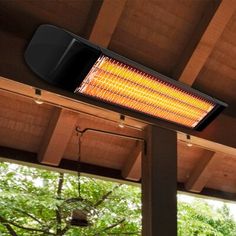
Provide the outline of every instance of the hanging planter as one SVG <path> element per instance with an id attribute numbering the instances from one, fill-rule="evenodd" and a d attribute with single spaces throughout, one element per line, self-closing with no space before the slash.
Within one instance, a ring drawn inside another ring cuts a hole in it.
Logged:
<path id="1" fill-rule="evenodd" d="M 73 226 L 83 227 L 87 227 L 91 225 L 88 220 L 87 215 L 87 213 L 80 209 L 76 209 L 72 211 L 72 215 L 71 217 L 70 224 Z"/>

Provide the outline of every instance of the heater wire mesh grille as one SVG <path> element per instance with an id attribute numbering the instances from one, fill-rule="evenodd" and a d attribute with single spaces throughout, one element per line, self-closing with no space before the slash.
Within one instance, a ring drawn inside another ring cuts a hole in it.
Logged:
<path id="1" fill-rule="evenodd" d="M 110 103 L 119 105 L 127 108 L 145 113 L 155 117 L 170 121 L 184 126 L 193 128 L 213 109 L 216 104 L 213 102 L 176 86 L 172 84 L 127 65 L 109 57 L 101 55 L 86 77 L 75 91 L 76 93 L 80 93 L 94 97 Z"/>

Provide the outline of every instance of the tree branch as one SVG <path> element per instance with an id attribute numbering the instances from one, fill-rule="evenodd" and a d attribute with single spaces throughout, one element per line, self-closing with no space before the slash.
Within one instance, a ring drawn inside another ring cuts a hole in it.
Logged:
<path id="1" fill-rule="evenodd" d="M 119 221 L 107 227 L 100 231 L 101 232 L 97 234 L 95 234 L 95 236 L 99 236 L 100 233 L 105 231 L 107 231 L 121 224 L 125 221 L 125 218 L 124 218 Z"/>
<path id="2" fill-rule="evenodd" d="M 11 207 L 11 205 L 10 208 L 14 211 L 21 213 L 29 217 L 37 222 L 42 225 L 44 224 L 38 219 L 34 216 L 18 208 L 14 207 Z M 4 203 L 1 205 L 5 205 L 4 206 L 9 208 L 9 207 L 9 206 L 5 204 Z"/>
<path id="3" fill-rule="evenodd" d="M 61 207 L 59 206 L 57 206 L 56 214 L 57 228 L 57 235 L 62 235 L 61 232 L 62 231 L 61 226 L 62 221 L 61 212 Z M 57 190 L 57 199 L 61 199 L 62 190 L 64 181 L 64 173 L 60 173 L 59 176 L 59 178 Z"/>
<path id="4" fill-rule="evenodd" d="M 64 173 L 59 173 L 59 178 L 57 192 L 57 198 L 60 199 L 61 199 L 61 195 L 64 181 Z"/>
<path id="5" fill-rule="evenodd" d="M 125 221 L 125 218 L 124 218 L 119 221 L 103 229 L 103 231 L 106 231 L 111 229 L 121 224 Z"/>
<path id="6" fill-rule="evenodd" d="M 62 228 L 61 235 L 64 235 L 70 228 L 70 224 L 67 224 L 64 228 L 63 230 Z"/>
<path id="7" fill-rule="evenodd" d="M 32 228 L 28 227 L 21 226 L 11 221 L 7 220 L 1 216 L 0 217 L 0 223 L 1 221 L 4 225 L 7 224 L 14 226 L 18 228 L 23 229 L 28 231 L 41 232 L 45 234 L 54 235 L 55 235 L 55 234 L 48 231 L 47 230 L 37 229 Z"/>
<path id="8" fill-rule="evenodd" d="M 10 234 L 12 236 L 18 236 L 14 229 L 12 228 L 10 224 L 8 224 L 4 218 L 0 216 L 0 221 L 6 228 Z"/>
<path id="9" fill-rule="evenodd" d="M 101 204 L 113 193 L 115 189 L 119 188 L 122 184 L 116 186 L 113 188 L 114 189 L 110 191 L 103 195 L 100 200 L 95 203 L 94 206 L 95 207 L 97 207 Z"/>
<path id="10" fill-rule="evenodd" d="M 14 210 L 24 214 L 37 222 L 42 225 L 44 224 L 38 219 L 34 216 L 20 209 L 15 208 L 11 208 Z"/>
<path id="11" fill-rule="evenodd" d="M 56 210 L 56 214 L 57 228 L 57 235 L 61 235 L 61 210 L 59 206 L 57 207 L 58 209 Z"/>
<path id="12" fill-rule="evenodd" d="M 2 224 L 6 227 L 8 231 L 11 235 L 12 236 L 18 236 L 14 229 L 8 224 L 4 224 L 4 223 Z"/>

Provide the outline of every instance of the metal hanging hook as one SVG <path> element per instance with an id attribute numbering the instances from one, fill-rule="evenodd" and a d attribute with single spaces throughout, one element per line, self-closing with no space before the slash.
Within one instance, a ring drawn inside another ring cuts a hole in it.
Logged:
<path id="1" fill-rule="evenodd" d="M 147 151 L 147 147 L 146 140 L 142 138 L 126 135 L 122 134 L 109 131 L 106 131 L 93 128 L 86 128 L 82 130 L 77 125 L 76 130 L 76 132 L 81 134 L 81 138 L 85 133 L 90 132 L 106 134 L 111 136 L 118 137 L 126 139 L 138 141 L 143 142 L 144 147 L 143 150 L 145 155 Z"/>
<path id="2" fill-rule="evenodd" d="M 78 193 L 80 199 L 81 197 L 81 171 L 80 167 L 81 157 L 81 139 L 82 135 L 81 133 L 77 131 L 78 142 L 78 146 L 77 161 L 77 169 L 78 185 Z"/>

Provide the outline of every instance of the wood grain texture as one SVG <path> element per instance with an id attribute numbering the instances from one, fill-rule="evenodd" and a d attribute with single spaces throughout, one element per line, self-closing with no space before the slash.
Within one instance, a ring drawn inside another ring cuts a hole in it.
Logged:
<path id="1" fill-rule="evenodd" d="M 109 48 L 114 51 L 133 60 L 153 69 L 168 76 L 171 76 L 171 72 L 182 55 L 186 45 L 191 38 L 194 30 L 198 24 L 205 10 L 212 1 L 193 1 L 157 0 L 153 1 L 139 0 L 128 0 L 119 22 L 113 35 Z"/>
<path id="2" fill-rule="evenodd" d="M 179 140 L 187 144 L 189 142 L 195 146 L 207 150 L 215 152 L 219 152 L 230 155 L 236 155 L 236 149 L 232 147 L 226 146 L 216 142 L 213 142 L 204 138 L 194 136 L 190 136 L 190 140 L 188 140 L 186 134 L 180 133 L 180 131 L 177 135 Z M 222 128 L 224 128 L 223 126 Z M 232 128 L 234 128 L 233 126 Z M 234 132 L 234 129 L 233 130 Z"/>
<path id="3" fill-rule="evenodd" d="M 13 1 L 1 1 L 0 4 L 1 11 L 0 18 L 0 29 L 18 36 L 18 37 L 30 39 L 33 33 L 40 24 L 52 24 L 61 27 L 78 34 L 83 37 L 86 35 L 86 31 L 90 30 L 93 24 L 93 21 L 91 21 L 92 15 L 96 15 L 101 1 L 85 0 L 87 1 L 71 1 L 61 0 L 63 1 L 49 0 L 51 1 L 45 0 L 37 1 L 31 0 L 27 1 L 15 0 Z"/>
<path id="4" fill-rule="evenodd" d="M 46 102 L 51 104 L 55 106 L 59 106 L 77 112 L 81 111 L 90 114 L 110 120 L 114 121 L 119 122 L 119 116 L 123 109 L 118 107 L 113 107 L 116 112 L 108 109 L 112 107 L 98 101 L 94 104 L 94 100 L 84 99 L 90 101 L 85 102 L 77 99 L 75 95 L 67 93 L 67 97 L 64 92 L 55 88 L 52 89 L 46 88 L 50 90 L 48 92 L 45 87 L 45 90 L 42 95 L 42 99 Z M 188 129 L 187 130 L 178 126 L 171 126 L 171 124 L 167 124 L 156 119 L 152 120 L 155 121 L 156 125 L 162 126 L 171 129 L 177 129 L 183 132 L 189 132 L 191 135 L 217 143 L 234 148 L 236 147 L 235 138 L 234 138 L 236 123 L 234 118 L 225 115 L 221 115 L 213 122 L 202 132 L 192 131 Z M 34 98 L 34 90 L 31 86 L 1 77 L 0 78 L 0 82 L 1 88 L 6 90 L 24 95 L 29 97 Z M 126 124 L 140 129 L 144 129 L 148 123 L 152 123 L 151 122 L 149 118 L 142 120 L 143 116 L 138 119 L 139 115 L 135 111 L 136 119 L 131 116 L 126 116 Z M 85 97 L 80 97 L 81 100 Z M 43 86 L 42 83 L 39 87 Z M 60 95 L 57 93 L 63 93 Z M 89 102 L 91 101 L 91 105 Z"/>
<path id="5" fill-rule="evenodd" d="M 185 187 L 187 191 L 196 192 L 201 192 L 202 190 L 206 185 L 208 181 L 211 177 L 214 170 L 217 166 L 217 157 L 216 153 L 208 151 L 209 152 L 205 152 L 203 156 L 202 156 L 192 172 L 188 180 L 185 184 Z"/>
<path id="6" fill-rule="evenodd" d="M 214 7 L 209 9 L 206 12 L 201 22 L 195 32 L 196 32 L 192 37 L 186 49 L 181 62 L 179 64 L 174 73 L 174 77 L 178 79 L 179 81 L 189 85 L 192 85 L 196 79 L 199 73 L 203 67 L 214 48 L 217 42 L 231 18 L 236 9 L 236 5 L 234 0 L 223 0 L 218 7 L 215 12 L 209 23 L 208 22 L 214 10 Z M 204 31 L 201 29 L 205 28 Z M 198 40 L 197 45 L 195 44 Z"/>
<path id="7" fill-rule="evenodd" d="M 72 132 L 75 128 L 76 123 L 78 118 L 76 113 L 75 113 L 58 108 L 54 108 L 47 129 L 43 136 L 43 137 L 38 154 L 39 161 L 45 164 L 55 165 L 59 165 L 60 162 L 63 156 L 70 139 L 71 135 L 72 137 Z"/>
<path id="8" fill-rule="evenodd" d="M 230 116 L 236 119 L 236 98 L 235 94 L 236 82 L 236 70 L 234 62 L 236 59 L 236 40 L 235 42 L 236 34 L 236 14 L 234 14 L 217 43 L 214 49 L 201 71 L 195 83 L 194 82 L 194 87 L 206 93 L 208 93 L 224 101 L 229 104 L 228 108 L 225 110 L 225 114 Z"/>
<path id="9" fill-rule="evenodd" d="M 82 128 L 91 127 L 139 137 L 143 137 L 143 130 L 148 124 L 152 124 L 181 132 L 178 136 L 178 181 L 182 184 L 187 181 L 200 161 L 205 152 L 212 151 L 218 155 L 220 168 L 216 168 L 201 193 L 216 196 L 235 199 L 236 167 L 236 144 L 235 140 L 236 126 L 236 69 L 235 65 L 236 57 L 236 14 L 231 12 L 236 4 L 231 0 L 217 1 L 207 0 L 203 1 L 187 0 L 157 0 L 153 1 L 139 0 L 127 0 L 123 8 L 115 7 L 109 12 L 110 7 L 103 13 L 102 3 L 110 5 L 118 3 L 118 1 L 70 1 L 62 0 L 24 1 L 16 0 L 14 1 L 0 1 L 0 97 L 0 143 L 5 149 L 9 148 L 21 150 L 13 153 L 22 157 L 25 152 L 37 153 L 41 147 L 41 142 L 48 127 L 53 109 L 57 107 L 75 112 L 78 117 L 77 125 Z M 189 78 L 194 79 L 194 88 L 228 103 L 229 107 L 202 132 L 191 131 L 149 118 L 118 107 L 113 107 L 101 102 L 79 96 L 57 88 L 44 82 L 32 73 L 26 65 L 23 58 L 24 51 L 37 26 L 44 23 L 51 23 L 75 33 L 88 39 L 91 32 L 95 32 L 99 40 L 105 40 L 105 46 L 116 52 L 168 76 L 172 75 L 178 64 L 181 72 L 185 67 L 189 58 L 196 62 L 196 67 L 192 63 L 191 72 Z M 102 171 L 107 171 L 106 176 L 110 175 L 116 178 L 122 178 L 121 171 L 135 147 L 135 142 L 128 142 L 115 138 L 109 138 L 103 135 L 88 133 L 84 138 L 84 147 L 82 151 L 82 160 L 86 166 L 85 170 L 102 176 Z M 76 134 L 73 130 L 65 150 L 62 162 L 76 163 L 78 155 L 78 140 Z M 35 86 L 42 89 L 42 98 L 45 102 L 40 107 L 33 102 L 35 97 L 34 90 Z M 126 114 L 125 122 L 126 126 L 122 131 L 118 126 L 120 114 Z M 193 147 L 186 147 L 186 133 L 190 134 Z M 232 2 L 231 7 L 226 9 L 223 16 L 223 8 L 216 8 Z M 196 78 L 194 74 L 200 68 L 197 63 L 203 64 Z M 204 64 L 202 59 L 206 57 L 205 52 L 209 54 Z M 62 169 L 69 167 L 63 164 Z M 226 24 L 222 34 L 223 24 Z M 193 55 L 195 49 L 199 51 Z M 186 61 L 183 59 L 186 53 Z M 106 21 L 109 16 L 111 20 Z"/>
<path id="10" fill-rule="evenodd" d="M 0 145 L 29 151 L 34 152 L 38 152 L 39 143 L 43 136 L 43 134 L 47 128 L 48 122 L 52 109 L 49 105 L 43 104 L 41 106 L 37 105 L 34 101 L 20 96 L 10 94 L 6 92 L 1 91 L 0 94 Z"/>
<path id="11" fill-rule="evenodd" d="M 89 39 L 92 42 L 106 48 L 109 44 L 113 34 L 121 15 L 125 5 L 126 1 L 127 0 L 111 0 L 113 1 L 108 0 L 104 0 L 101 7 L 97 17 L 90 34 Z"/>
<path id="12" fill-rule="evenodd" d="M 143 150 L 144 152 L 144 147 L 143 143 L 139 142 L 138 142 L 134 149 L 132 151 L 129 156 L 126 160 L 122 168 L 122 176 L 126 179 L 130 180 L 139 181 L 141 178 L 141 165 L 142 155 L 144 155 Z"/>
<path id="13" fill-rule="evenodd" d="M 176 197 L 177 193 L 177 137 L 175 132 L 156 127 L 149 126 L 146 131 L 147 137 L 147 155 L 143 155 L 142 162 L 142 235 L 147 236 L 166 235 L 177 235 L 177 201 Z"/>
<path id="14" fill-rule="evenodd" d="M 219 163 L 218 168 L 215 168 L 213 173 L 211 177 L 206 185 L 207 188 L 215 189 L 216 190 L 221 189 L 222 192 L 236 193 L 235 189 L 236 177 L 235 173 L 236 163 L 236 154 L 235 156 L 225 155 L 220 155 L 222 156 L 218 156 L 218 161 Z"/>

